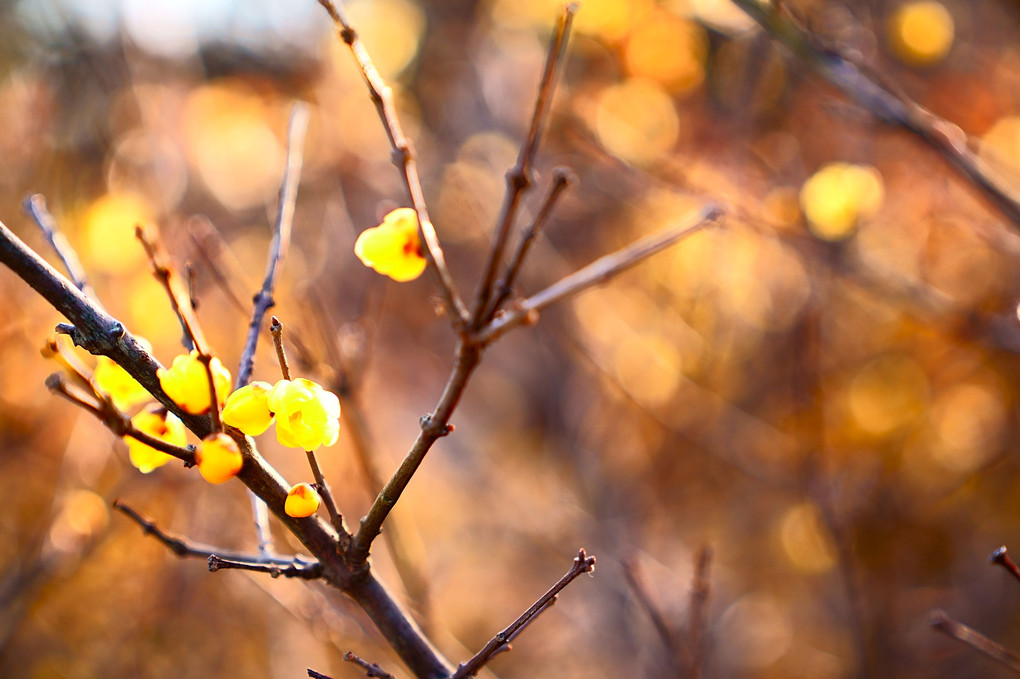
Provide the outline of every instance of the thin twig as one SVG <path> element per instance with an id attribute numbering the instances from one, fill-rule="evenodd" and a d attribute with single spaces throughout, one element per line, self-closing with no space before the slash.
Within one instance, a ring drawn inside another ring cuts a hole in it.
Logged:
<path id="1" fill-rule="evenodd" d="M 98 304 L 98 297 L 89 282 L 87 274 L 77 254 L 57 225 L 56 221 L 48 210 L 45 198 L 40 194 L 33 194 L 24 199 L 23 208 L 34 220 L 61 261 L 71 280 L 76 287 Z"/>
<path id="2" fill-rule="evenodd" d="M 1012 558 L 1008 556 L 1006 546 L 1001 546 L 990 555 L 989 560 L 992 564 L 1000 565 L 1016 578 L 1020 581 L 1020 567 Z"/>
<path id="3" fill-rule="evenodd" d="M 689 650 L 690 663 L 687 675 L 690 679 L 698 679 L 701 675 L 701 668 L 704 652 L 704 641 L 706 628 L 707 608 L 711 585 L 709 571 L 714 552 L 709 546 L 705 545 L 699 549 L 695 559 L 695 572 L 690 595 L 687 631 L 687 643 Z"/>
<path id="4" fill-rule="evenodd" d="M 307 675 L 312 679 L 334 679 L 328 675 L 323 674 L 316 671 L 310 668 L 307 668 Z"/>
<path id="5" fill-rule="evenodd" d="M 306 570 L 321 569 L 318 561 L 299 556 L 287 557 L 275 555 L 250 555 L 194 542 L 177 537 L 165 532 L 153 521 L 146 518 L 133 508 L 120 500 L 115 500 L 112 506 L 130 518 L 142 528 L 145 534 L 152 536 L 165 546 L 175 555 L 182 558 L 207 558 L 215 556 L 231 562 L 253 564 L 280 568 L 293 567 Z"/>
<path id="6" fill-rule="evenodd" d="M 424 251 L 430 268 L 434 274 L 449 317 L 454 328 L 459 332 L 466 326 L 468 313 L 446 264 L 444 255 L 435 230 L 429 217 L 417 168 L 415 152 L 410 142 L 404 135 L 397 115 L 392 91 L 382 78 L 356 32 L 347 19 L 342 7 L 338 8 L 331 0 L 318 0 L 331 17 L 341 40 L 349 47 L 369 90 L 371 98 L 377 109 L 393 151 L 393 162 L 400 169 L 413 206 L 418 216 L 420 236 L 425 245 Z"/>
<path id="7" fill-rule="evenodd" d="M 952 619 L 944 610 L 937 609 L 930 613 L 930 624 L 938 631 L 967 645 L 1008 668 L 1014 672 L 1020 675 L 1020 656 L 1013 653 L 969 627 Z"/>
<path id="8" fill-rule="evenodd" d="M 490 321 L 492 316 L 510 296 L 520 270 L 533 242 L 542 230 L 557 201 L 565 189 L 576 183 L 576 176 L 570 169 L 558 167 L 553 169 L 553 177 L 550 189 L 533 223 L 523 232 L 516 246 L 505 274 L 496 284 L 491 301 L 486 311 L 486 319 Z"/>
<path id="9" fill-rule="evenodd" d="M 282 375 L 285 380 L 291 380 L 291 375 L 289 365 L 282 339 L 283 325 L 276 316 L 271 316 L 270 331 L 272 335 L 277 356 Z"/>
<path id="10" fill-rule="evenodd" d="M 366 676 L 371 678 L 374 677 L 382 679 L 394 679 L 393 675 L 385 671 L 377 663 L 370 663 L 361 658 L 352 651 L 348 651 L 344 656 L 344 660 L 355 664 L 362 668 L 366 672 Z"/>
<path id="11" fill-rule="evenodd" d="M 570 568 L 564 576 L 513 623 L 494 637 L 472 658 L 459 666 L 451 679 L 461 679 L 474 676 L 497 653 L 508 649 L 509 644 L 517 635 L 524 628 L 543 611 L 547 609 L 555 599 L 557 594 L 581 574 L 594 572 L 595 556 L 587 556 L 583 547 L 574 559 Z"/>
<path id="12" fill-rule="evenodd" d="M 507 187 L 494 241 L 484 268 L 474 302 L 471 320 L 471 329 L 478 330 L 488 319 L 489 310 L 496 311 L 492 305 L 493 287 L 522 196 L 532 184 L 531 174 L 533 162 L 548 114 L 557 79 L 562 67 L 573 19 L 578 7 L 577 3 L 570 3 L 565 7 L 549 45 L 545 66 L 527 135 L 520 150 L 517 163 L 506 175 Z"/>
<path id="13" fill-rule="evenodd" d="M 254 357 L 264 316 L 275 303 L 273 293 L 278 275 L 289 246 L 298 186 L 300 182 L 304 140 L 309 118 L 309 107 L 303 102 L 296 102 L 292 109 L 288 128 L 287 159 L 279 197 L 278 212 L 264 280 L 261 288 L 254 296 L 254 306 L 247 336 L 238 369 L 235 390 L 248 383 L 254 366 Z"/>
<path id="14" fill-rule="evenodd" d="M 323 476 L 317 461 L 314 451 L 306 450 L 305 453 L 316 483 L 316 487 L 326 508 L 331 523 L 338 534 L 343 535 L 347 533 L 343 523 L 343 518 L 338 510 L 333 498 L 329 487 Z"/>
<path id="15" fill-rule="evenodd" d="M 603 257 L 528 298 L 503 315 L 497 317 L 479 332 L 477 338 L 481 342 L 488 344 L 509 330 L 522 324 L 530 324 L 536 321 L 538 312 L 554 303 L 601 283 L 609 279 L 678 241 L 716 222 L 723 215 L 722 208 L 710 203 L 692 217 L 659 233 L 644 238 L 609 255 Z"/>
<path id="16" fill-rule="evenodd" d="M 307 564 L 294 560 L 286 565 L 267 564 L 259 561 L 263 556 L 256 556 L 245 559 L 229 559 L 211 553 L 207 558 L 209 572 L 216 572 L 220 570 L 242 570 L 269 574 L 273 578 L 282 577 L 316 580 L 322 578 L 322 568 L 318 562 Z"/>
<path id="17" fill-rule="evenodd" d="M 850 98 L 880 120 L 912 132 L 941 155 L 957 172 L 973 186 L 1016 227 L 1020 227 L 1020 197 L 1012 186 L 994 171 L 976 154 L 968 148 L 966 136 L 958 126 L 928 111 L 874 73 L 840 52 L 836 47 L 822 44 L 819 37 L 806 32 L 787 13 L 752 0 L 734 0 L 734 3 L 795 55 Z"/>
<path id="18" fill-rule="evenodd" d="M 667 621 L 665 616 L 655 601 L 650 591 L 639 563 L 634 559 L 629 559 L 622 564 L 625 578 L 629 586 L 652 623 L 668 653 L 675 670 L 688 667 L 692 664 L 688 649 L 685 648 L 675 627 Z"/>

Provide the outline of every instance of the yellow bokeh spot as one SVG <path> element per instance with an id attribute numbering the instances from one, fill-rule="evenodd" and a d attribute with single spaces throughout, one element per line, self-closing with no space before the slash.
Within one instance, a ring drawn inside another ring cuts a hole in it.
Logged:
<path id="1" fill-rule="evenodd" d="M 186 430 L 181 420 L 161 406 L 154 404 L 132 417 L 131 423 L 138 430 L 171 445 L 182 447 L 186 446 Z M 148 445 L 128 435 L 125 440 L 128 447 L 130 462 L 141 472 L 146 474 L 171 461 L 175 458 Z"/>
<path id="2" fill-rule="evenodd" d="M 609 152 L 629 162 L 636 164 L 649 164 L 672 152 L 679 136 L 680 127 L 678 115 L 672 100 L 662 86 L 648 79 L 633 78 L 607 88 L 598 97 L 595 119 L 595 130 L 601 142 Z"/>
<path id="3" fill-rule="evenodd" d="M 1008 116 L 997 121 L 981 138 L 979 152 L 983 160 L 995 166 L 997 170 L 1004 172 L 1012 181 L 1020 181 L 1020 116 Z"/>
<path id="4" fill-rule="evenodd" d="M 423 255 L 418 228 L 417 214 L 410 208 L 399 208 L 387 214 L 379 226 L 366 229 L 357 239 L 354 250 L 357 257 L 365 264 L 381 274 L 386 275 L 398 282 L 405 282 L 417 278 L 425 269 L 426 261 Z"/>
<path id="5" fill-rule="evenodd" d="M 384 78 L 389 79 L 397 75 L 413 62 L 419 51 L 425 27 L 425 15 L 418 5 L 408 0 L 356 0 L 346 4 L 349 18 L 372 58 L 376 67 Z M 350 61 L 351 57 L 348 47 L 330 35 L 335 58 Z"/>
<path id="6" fill-rule="evenodd" d="M 309 483 L 299 483 L 292 487 L 288 493 L 285 503 L 285 513 L 289 516 L 296 518 L 302 518 L 307 517 L 315 513 L 319 506 L 320 502 L 320 497 L 314 488 Z"/>
<path id="7" fill-rule="evenodd" d="M 239 210 L 271 200 L 279 186 L 283 170 L 283 149 L 274 132 L 279 116 L 255 93 L 243 85 L 230 81 L 223 81 L 196 89 L 188 98 L 184 115 L 187 149 L 190 161 L 213 196 L 229 209 Z"/>
<path id="8" fill-rule="evenodd" d="M 831 569 L 836 564 L 835 549 L 822 521 L 818 510 L 813 504 L 805 502 L 792 507 L 785 513 L 780 522 L 779 535 L 784 551 L 791 562 L 797 569 L 806 573 L 822 573 Z"/>
<path id="9" fill-rule="evenodd" d="M 77 490 L 69 493 L 63 500 L 60 512 L 52 522 L 49 535 L 50 542 L 55 549 L 68 552 L 80 549 L 83 542 L 91 539 L 104 532 L 109 524 L 109 511 L 107 503 L 100 495 L 88 490 Z"/>
<path id="10" fill-rule="evenodd" d="M 930 66 L 942 61 L 952 47 L 955 32 L 953 17 L 942 3 L 932 0 L 920 0 L 904 4 L 890 17 L 888 26 L 890 41 L 895 54 L 905 63 L 916 66 Z"/>
<path id="11" fill-rule="evenodd" d="M 243 458 L 235 441 L 224 433 L 217 433 L 209 436 L 200 443 L 196 451 L 196 464 L 202 477 L 210 483 L 215 484 L 223 483 L 237 475 L 243 466 Z"/>
<path id="12" fill-rule="evenodd" d="M 908 424 L 924 411 L 929 399 L 928 379 L 922 368 L 910 358 L 890 355 L 877 358 L 863 367 L 851 381 L 848 397 L 850 412 L 861 429 L 876 436 L 886 435 Z"/>
<path id="13" fill-rule="evenodd" d="M 805 182 L 800 193 L 800 203 L 812 233 L 823 240 L 836 241 L 848 237 L 855 229 L 859 221 L 875 214 L 881 206 L 885 194 L 881 174 L 872 166 L 841 163 L 831 163 L 821 168 Z"/>
<path id="14" fill-rule="evenodd" d="M 108 193 L 93 201 L 86 209 L 82 224 L 85 234 L 87 254 L 90 266 L 114 274 L 126 273 L 140 266 L 145 260 L 145 254 L 135 237 L 135 227 L 152 222 L 153 214 L 148 203 L 140 196 L 130 193 Z"/>
<path id="15" fill-rule="evenodd" d="M 628 36 L 625 51 L 625 63 L 631 76 L 648 78 L 661 84 L 674 93 L 685 93 L 700 85 L 704 78 L 704 69 L 708 51 L 708 38 L 705 30 L 699 25 L 664 12 L 655 12 L 649 14 Z"/>
<path id="16" fill-rule="evenodd" d="M 1006 396 L 1002 390 L 993 385 L 963 384 L 951 388 L 939 396 L 932 410 L 932 417 L 939 444 L 931 447 L 932 456 L 947 469 L 962 473 L 971 472 L 998 452 L 1009 415 L 1006 404 Z"/>
<path id="17" fill-rule="evenodd" d="M 585 0 L 575 18 L 574 25 L 576 32 L 609 41 L 614 41 L 625 37 L 639 19 L 649 11 L 653 4 L 651 0 Z M 535 28 L 549 30 L 561 14 L 566 3 L 562 0 L 492 0 L 491 5 L 491 14 L 495 23 L 502 26 Z"/>

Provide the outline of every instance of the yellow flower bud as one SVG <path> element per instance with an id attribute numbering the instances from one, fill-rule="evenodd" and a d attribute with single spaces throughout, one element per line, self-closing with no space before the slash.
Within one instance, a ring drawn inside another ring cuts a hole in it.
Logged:
<path id="1" fill-rule="evenodd" d="M 267 382 L 256 381 L 236 390 L 227 397 L 222 413 L 223 423 L 236 427 L 248 435 L 255 436 L 264 433 L 273 421 L 273 414 L 269 408 L 268 402 L 269 394 L 273 387 Z"/>
<path id="2" fill-rule="evenodd" d="M 153 404 L 131 418 L 131 423 L 137 430 L 173 445 L 182 447 L 186 445 L 186 430 L 181 420 L 161 406 Z M 148 473 L 174 459 L 172 456 L 157 450 L 127 435 L 125 439 L 129 452 L 129 458 L 132 464 L 143 473 Z"/>
<path id="3" fill-rule="evenodd" d="M 302 518 L 310 516 L 316 512 L 320 503 L 320 497 L 314 488 L 309 483 L 299 483 L 292 487 L 288 493 L 285 503 L 285 513 L 289 516 L 296 518 Z"/>
<path id="4" fill-rule="evenodd" d="M 127 373 L 127 371 L 111 359 L 105 356 L 97 356 L 97 363 L 92 376 L 92 382 L 97 391 L 104 393 L 110 397 L 116 407 L 121 410 L 126 410 L 152 399 L 151 395 L 146 389 Z"/>
<path id="5" fill-rule="evenodd" d="M 355 254 L 365 265 L 399 282 L 403 282 L 415 279 L 424 271 L 426 265 L 419 236 L 417 216 L 415 210 L 408 208 L 399 208 L 387 214 L 380 225 L 366 230 L 359 236 L 355 244 Z"/>
<path id="6" fill-rule="evenodd" d="M 340 405 L 337 396 L 325 390 L 318 384 L 310 380 L 299 378 L 294 380 L 282 380 L 273 387 L 268 399 L 269 409 L 276 415 L 276 431 L 278 440 L 282 445 L 307 450 L 314 450 L 321 446 L 332 446 L 338 438 L 339 428 Z"/>
<path id="7" fill-rule="evenodd" d="M 188 413 L 197 414 L 207 412 L 210 407 L 210 396 L 207 376 L 205 367 L 198 357 L 197 351 L 193 351 L 189 354 L 176 356 L 169 369 L 161 368 L 157 370 L 157 376 L 164 391 Z M 231 388 L 231 379 L 230 375 L 218 358 L 213 357 L 210 365 L 218 398 L 221 406 Z"/>
<path id="8" fill-rule="evenodd" d="M 220 484 L 236 476 L 243 466 L 243 457 L 235 441 L 224 433 L 216 433 L 207 437 L 199 444 L 195 458 L 200 473 L 207 482 L 214 484 Z"/>

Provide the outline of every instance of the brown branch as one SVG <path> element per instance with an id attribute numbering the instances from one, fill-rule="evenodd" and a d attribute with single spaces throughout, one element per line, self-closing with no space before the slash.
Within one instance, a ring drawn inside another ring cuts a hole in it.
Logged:
<path id="1" fill-rule="evenodd" d="M 264 280 L 261 288 L 253 298 L 254 305 L 248 332 L 239 365 L 234 389 L 242 387 L 248 383 L 254 366 L 254 357 L 264 316 L 275 303 L 273 293 L 278 275 L 289 246 L 297 193 L 302 168 L 304 139 L 308 124 L 309 112 L 307 104 L 298 101 L 292 108 L 288 130 L 287 159 L 279 196 L 278 212 Z"/>
<path id="2" fill-rule="evenodd" d="M 323 674 L 316 671 L 310 668 L 306 668 L 307 674 L 311 679 L 334 679 L 328 675 Z"/>
<path id="3" fill-rule="evenodd" d="M 687 675 L 692 679 L 698 679 L 701 675 L 701 667 L 704 651 L 704 640 L 706 627 L 707 607 L 711 585 L 709 571 L 714 551 L 706 545 L 700 548 L 695 558 L 695 571 L 690 596 L 687 632 L 690 661 Z"/>
<path id="4" fill-rule="evenodd" d="M 992 564 L 1000 565 L 1016 578 L 1020 581 L 1020 567 L 1012 558 L 1008 556 L 1006 546 L 1001 546 L 990 555 L 989 560 Z"/>
<path id="5" fill-rule="evenodd" d="M 609 255 L 603 257 L 528 298 L 503 315 L 497 317 L 477 334 L 478 341 L 488 344 L 509 330 L 522 324 L 535 323 L 539 311 L 561 300 L 604 282 L 680 240 L 716 222 L 723 214 L 722 209 L 714 204 L 709 204 L 684 221 L 659 233 L 646 237 Z"/>
<path id="6" fill-rule="evenodd" d="M 472 658 L 459 666 L 451 679 L 461 679 L 474 676 L 495 654 L 509 649 L 510 642 L 529 624 L 551 605 L 562 590 L 581 574 L 594 572 L 596 557 L 587 555 L 582 547 L 574 559 L 570 569 L 563 577 L 514 622 L 494 637 Z"/>
<path id="7" fill-rule="evenodd" d="M 366 672 L 366 676 L 371 678 L 374 677 L 382 679 L 394 679 L 393 675 L 385 671 L 377 663 L 370 663 L 357 656 L 353 651 L 349 651 L 344 655 L 344 660 L 355 664 L 362 668 Z"/>
<path id="8" fill-rule="evenodd" d="M 392 596 L 367 568 L 353 569 L 346 564 L 337 550 L 338 540 L 335 531 L 326 523 L 314 517 L 298 519 L 287 516 L 284 506 L 289 486 L 274 468 L 268 464 L 246 438 L 238 432 L 228 429 L 242 452 L 244 463 L 237 478 L 266 502 L 270 510 L 322 565 L 324 579 L 354 599 L 368 615 L 415 676 L 431 679 L 444 679 L 452 673 L 450 665 L 422 634 L 420 630 L 400 608 Z M 164 393 L 155 374 L 159 364 L 120 323 L 111 317 L 0 223 L 0 262 L 9 268 L 45 299 L 72 324 L 62 324 L 62 329 L 76 344 L 95 354 L 107 356 L 119 364 L 161 403 L 180 418 L 200 439 L 212 432 L 209 418 L 186 413 Z"/>
<path id="9" fill-rule="evenodd" d="M 470 328 L 477 331 L 488 319 L 488 312 L 493 311 L 493 286 L 517 212 L 521 197 L 532 184 L 531 172 L 534 158 L 548 114 L 557 78 L 561 70 L 574 16 L 578 9 L 577 3 L 569 3 L 565 8 L 550 42 L 543 74 L 533 112 L 529 130 L 520 150 L 517 163 L 506 175 L 507 187 L 494 241 L 484 268 L 473 306 Z"/>
<path id="10" fill-rule="evenodd" d="M 260 562 L 261 556 L 253 556 L 242 559 L 231 559 L 222 557 L 215 554 L 210 554 L 207 559 L 208 569 L 211 572 L 230 569 L 264 573 L 276 578 L 280 576 L 310 580 L 316 580 L 322 578 L 322 568 L 318 562 L 307 564 L 296 558 L 286 565 L 267 564 Z"/>
<path id="11" fill-rule="evenodd" d="M 522 234 L 516 246 L 505 274 L 496 284 L 491 301 L 486 311 L 486 320 L 491 320 L 492 316 L 510 296 L 520 270 L 533 242 L 542 230 L 553 208 L 565 189 L 577 182 L 576 176 L 570 169 L 557 167 L 553 171 L 553 180 L 549 191 L 534 221 Z"/>
<path id="12" fill-rule="evenodd" d="M 417 168 L 415 152 L 409 140 L 405 137 L 397 115 L 391 88 L 384 81 L 356 32 L 347 19 L 345 13 L 330 0 L 318 0 L 330 16 L 342 41 L 349 47 L 368 88 L 384 127 L 393 151 L 393 162 L 402 172 L 405 185 L 418 218 L 420 235 L 425 246 L 424 253 L 435 278 L 453 327 L 460 333 L 467 323 L 468 312 L 456 289 L 435 230 L 429 217 Z"/>
<path id="13" fill-rule="evenodd" d="M 928 111 L 874 73 L 860 65 L 833 46 L 822 44 L 818 37 L 807 32 L 783 11 L 763 5 L 755 0 L 734 0 L 735 4 L 792 53 L 878 119 L 911 132 L 936 151 L 989 202 L 1016 227 L 1020 227 L 1020 198 L 1014 188 L 968 148 L 966 136 L 958 126 Z"/>
<path id="14" fill-rule="evenodd" d="M 969 627 L 952 619 L 944 610 L 933 610 L 930 615 L 930 623 L 932 627 L 946 635 L 971 647 L 991 659 L 1003 665 L 1015 673 L 1020 674 L 1020 656 L 1013 653 Z"/>
<path id="15" fill-rule="evenodd" d="M 291 376 L 289 364 L 283 342 L 282 334 L 283 332 L 283 325 L 276 316 L 271 316 L 270 331 L 273 337 L 274 345 L 282 375 L 285 380 L 290 380 Z"/>
<path id="16" fill-rule="evenodd" d="M 52 215 L 48 210 L 45 198 L 40 194 L 33 194 L 24 199 L 23 210 L 32 217 L 55 252 L 60 259 L 71 280 L 76 287 L 99 304 L 98 297 L 89 283 L 87 274 L 77 254 L 61 231 Z"/>

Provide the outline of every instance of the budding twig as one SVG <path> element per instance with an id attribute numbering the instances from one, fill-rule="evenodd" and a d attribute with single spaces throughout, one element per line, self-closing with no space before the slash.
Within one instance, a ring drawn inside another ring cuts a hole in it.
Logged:
<path id="1" fill-rule="evenodd" d="M 24 199 L 23 208 L 34 220 L 61 261 L 71 280 L 79 290 L 99 304 L 98 298 L 88 281 L 88 276 L 77 254 L 61 231 L 52 215 L 48 210 L 45 198 L 40 194 L 33 194 Z"/>
<path id="2" fill-rule="evenodd" d="M 587 556 L 583 547 L 574 559 L 570 569 L 563 577 L 514 622 L 494 637 L 473 658 L 459 666 L 451 679 L 461 679 L 474 676 L 495 655 L 505 650 L 510 650 L 510 642 L 529 624 L 546 609 L 553 604 L 558 594 L 562 590 L 581 574 L 594 572 L 595 556 Z"/>
<path id="3" fill-rule="evenodd" d="M 578 9 L 577 3 L 571 3 L 566 6 L 551 40 L 544 70 L 528 133 L 521 147 L 517 163 L 506 175 L 507 188 L 495 238 L 484 269 L 474 303 L 471 321 L 472 329 L 477 330 L 488 320 L 486 311 L 493 309 L 493 286 L 517 212 L 522 194 L 532 185 L 531 173 L 533 162 L 548 113 L 557 78 L 562 68 L 566 48 L 574 16 Z"/>
<path id="4" fill-rule="evenodd" d="M 1001 546 L 990 555 L 989 560 L 992 564 L 999 565 L 1020 581 L 1020 566 L 1008 555 L 1006 546 Z"/>
<path id="5" fill-rule="evenodd" d="M 392 90 L 381 77 L 370 56 L 342 9 L 331 0 L 318 0 L 333 20 L 341 40 L 349 47 L 368 88 L 384 127 L 393 151 L 393 162 L 402 172 L 403 178 L 419 222 L 419 233 L 425 246 L 424 253 L 437 282 L 451 323 L 458 332 L 467 324 L 468 312 L 457 290 L 434 228 L 429 217 L 417 168 L 415 152 L 409 140 L 405 137 L 396 112 Z"/>
<path id="6" fill-rule="evenodd" d="M 381 679 L 394 679 L 393 675 L 385 671 L 377 663 L 370 663 L 362 659 L 352 651 L 348 651 L 344 656 L 344 660 L 355 664 L 362 668 L 366 672 L 366 676 L 370 678 L 374 677 Z"/>

